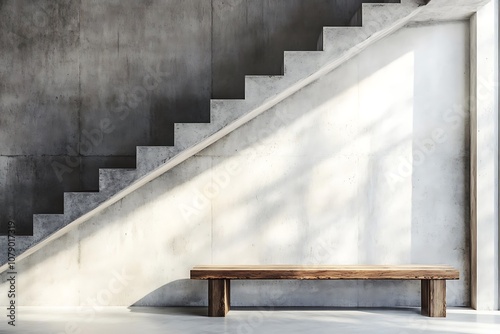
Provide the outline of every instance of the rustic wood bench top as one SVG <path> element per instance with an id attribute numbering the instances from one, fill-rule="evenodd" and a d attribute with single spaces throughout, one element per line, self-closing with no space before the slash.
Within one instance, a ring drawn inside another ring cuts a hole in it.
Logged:
<path id="1" fill-rule="evenodd" d="M 209 265 L 205 266 L 196 266 L 191 271 L 191 279 L 220 279 L 241 280 L 270 279 L 313 280 L 415 280 L 452 280 L 459 279 L 459 272 L 452 267 L 443 265 L 352 265 L 332 266 L 310 265 L 232 265 L 228 266 L 222 265 Z"/>
<path id="2" fill-rule="evenodd" d="M 421 311 L 423 315 L 434 317 L 446 317 L 446 280 L 454 280 L 459 279 L 459 271 L 450 266 L 442 265 L 339 265 L 335 266 L 327 265 L 207 265 L 194 267 L 191 271 L 191 279 L 208 280 L 208 316 L 224 317 L 230 309 L 230 280 L 275 280 L 279 279 L 290 280 L 421 280 Z"/>

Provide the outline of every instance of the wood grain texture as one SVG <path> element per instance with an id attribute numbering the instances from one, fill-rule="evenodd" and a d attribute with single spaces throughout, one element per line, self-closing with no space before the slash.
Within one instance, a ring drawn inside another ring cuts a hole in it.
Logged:
<path id="1" fill-rule="evenodd" d="M 422 280 L 421 283 L 421 314 L 424 315 L 428 315 L 429 313 L 429 280 Z"/>
<path id="2" fill-rule="evenodd" d="M 430 265 L 400 265 L 382 266 L 364 265 L 342 266 L 314 266 L 280 265 L 230 265 L 226 266 L 216 265 L 200 266 L 194 267 L 191 271 L 191 279 L 245 279 L 249 280 L 260 279 L 282 279 L 305 280 L 436 280 L 459 279 L 459 271 L 452 267 L 440 265 L 436 266 Z"/>
<path id="3" fill-rule="evenodd" d="M 421 280 L 421 301 L 422 299 L 421 311 L 422 315 L 433 317 L 446 317 L 446 280 Z"/>
<path id="4" fill-rule="evenodd" d="M 208 311 L 208 315 L 211 317 L 224 317 L 229 312 L 230 308 L 230 280 L 209 280 L 208 284 L 208 300 L 209 304 Z"/>

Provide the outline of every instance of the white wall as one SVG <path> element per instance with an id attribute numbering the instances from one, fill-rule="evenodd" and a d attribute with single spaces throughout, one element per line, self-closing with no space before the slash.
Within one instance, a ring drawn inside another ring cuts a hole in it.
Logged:
<path id="1" fill-rule="evenodd" d="M 406 28 L 371 47 L 343 66 L 290 98 L 201 153 L 134 193 L 83 225 L 18 264 L 18 302 L 22 305 L 201 305 L 206 303 L 206 283 L 188 281 L 189 270 L 193 265 L 214 263 L 243 264 L 289 263 L 342 264 L 372 263 L 377 264 L 441 263 L 456 266 L 461 271 L 461 281 L 449 283 L 448 303 L 453 306 L 469 304 L 468 215 L 468 111 L 468 22 Z M 395 306 L 420 304 L 419 282 L 234 282 L 232 295 L 233 305 Z M 0 285 L 0 295 L 6 296 L 6 283 Z"/>

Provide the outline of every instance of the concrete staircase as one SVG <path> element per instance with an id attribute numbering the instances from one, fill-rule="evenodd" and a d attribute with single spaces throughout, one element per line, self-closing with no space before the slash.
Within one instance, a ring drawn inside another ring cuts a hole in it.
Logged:
<path id="1" fill-rule="evenodd" d="M 392 33 L 413 20 L 425 7 L 428 1 L 412 0 L 402 0 L 401 3 L 392 3 L 364 4 L 359 12 L 351 19 L 352 27 L 325 27 L 318 41 L 318 51 L 298 52 L 284 52 L 283 76 L 246 76 L 245 100 L 211 100 L 211 123 L 179 124 L 175 125 L 175 146 L 155 147 L 137 147 L 137 169 L 101 169 L 99 173 L 99 192 L 91 193 L 64 193 L 64 214 L 35 214 L 33 222 L 33 236 L 16 237 L 16 252 L 19 260 L 35 252 L 44 246 L 118 201 L 137 189 L 166 172 L 303 88 L 336 68 L 375 42 Z M 0 252 L 1 272 L 6 270 L 6 252 Z M 1 248 L 6 249 L 6 237 L 1 237 Z"/>

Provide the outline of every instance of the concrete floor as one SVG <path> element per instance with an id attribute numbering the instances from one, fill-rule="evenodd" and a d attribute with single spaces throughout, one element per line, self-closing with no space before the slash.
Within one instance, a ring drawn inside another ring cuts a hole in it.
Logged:
<path id="1" fill-rule="evenodd" d="M 309 333 L 313 334 L 328 333 L 381 333 L 385 334 L 442 333 L 482 333 L 487 334 L 500 333 L 500 312 L 477 312 L 469 309 L 448 308 L 448 318 L 427 318 L 420 315 L 418 308 L 382 309 L 338 309 L 334 310 L 316 309 L 246 309 L 232 310 L 226 318 L 207 318 L 205 308 L 106 308 L 94 309 L 89 307 L 80 309 L 38 308 L 22 308 L 17 310 L 16 328 L 9 326 L 4 319 L 0 325 L 0 333 L 45 334 L 80 333 L 85 334 L 142 333 L 146 334 L 197 333 L 229 333 L 233 334 L 268 333 Z"/>

